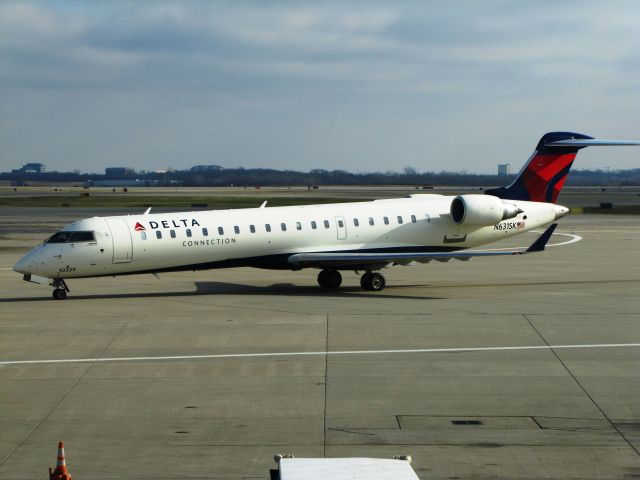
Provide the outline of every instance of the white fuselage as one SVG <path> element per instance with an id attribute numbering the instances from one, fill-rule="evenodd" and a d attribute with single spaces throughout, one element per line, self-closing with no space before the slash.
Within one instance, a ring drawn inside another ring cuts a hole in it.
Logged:
<path id="1" fill-rule="evenodd" d="M 489 226 L 468 226 L 456 224 L 451 218 L 450 209 L 453 197 L 437 195 L 414 195 L 406 198 L 335 204 L 206 211 L 88 218 L 68 225 L 63 232 L 94 232 L 94 241 L 55 243 L 45 243 L 37 247 L 15 265 L 16 271 L 52 278 L 68 278 L 239 266 L 287 269 L 297 268 L 287 262 L 287 257 L 297 253 L 320 252 L 383 252 L 450 251 L 476 247 L 546 225 L 567 212 L 566 207 L 540 202 L 509 201 L 524 211 L 515 217 Z"/>

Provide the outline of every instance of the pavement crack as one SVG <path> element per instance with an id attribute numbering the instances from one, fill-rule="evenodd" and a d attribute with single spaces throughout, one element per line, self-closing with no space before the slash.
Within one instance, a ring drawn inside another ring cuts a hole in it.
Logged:
<path id="1" fill-rule="evenodd" d="M 0 461 L 0 467 L 4 465 L 9 460 L 13 454 L 25 444 L 33 434 L 42 424 L 48 420 L 51 415 L 66 398 L 87 373 L 95 364 L 95 362 L 91 362 L 65 391 L 54 405 L 49 409 L 44 417 L 31 429 L 20 443 L 8 453 L 2 461 Z M 101 358 L 118 336 L 119 336 L 129 323 L 130 317 L 104 347 L 96 358 Z"/>
<path id="2" fill-rule="evenodd" d="M 342 428 L 329 427 L 328 430 L 339 431 L 352 434 L 369 436 L 373 436 L 377 435 L 375 433 L 363 432 L 355 431 Z"/>
<path id="3" fill-rule="evenodd" d="M 121 334 L 129 324 L 131 320 L 131 317 L 126 317 L 127 319 L 120 329 L 116 333 L 111 339 L 104 347 L 101 351 L 96 358 L 96 360 L 102 358 L 105 353 L 111 346 L 114 342 Z M 82 374 L 81 378 L 86 374 L 89 369 L 95 365 L 95 362 L 92 362 L 87 370 Z"/>
<path id="4" fill-rule="evenodd" d="M 583 385 L 568 367 L 538 329 L 527 315 L 522 315 L 534 331 L 547 346 L 576 384 L 583 392 L 586 396 L 598 410 L 603 417 L 633 451 L 636 455 L 640 456 L 640 451 L 630 441 L 618 427 L 609 417 L 606 413 L 588 392 Z"/>

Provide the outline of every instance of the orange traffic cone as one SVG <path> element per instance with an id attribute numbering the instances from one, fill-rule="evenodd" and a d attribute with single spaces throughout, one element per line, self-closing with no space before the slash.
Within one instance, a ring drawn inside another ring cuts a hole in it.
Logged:
<path id="1" fill-rule="evenodd" d="M 64 451 L 64 445 L 61 440 L 58 445 L 58 451 L 56 467 L 53 473 L 50 467 L 49 470 L 49 474 L 50 480 L 71 480 L 71 476 L 67 470 Z"/>

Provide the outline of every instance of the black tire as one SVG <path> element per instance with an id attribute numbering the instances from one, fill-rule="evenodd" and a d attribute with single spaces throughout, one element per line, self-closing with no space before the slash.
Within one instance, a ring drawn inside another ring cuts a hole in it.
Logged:
<path id="1" fill-rule="evenodd" d="M 360 284 L 363 290 L 370 290 L 369 282 L 370 276 L 373 274 L 370 272 L 366 272 L 368 273 L 363 274 L 360 280 Z"/>
<path id="2" fill-rule="evenodd" d="M 337 288 L 341 285 L 342 281 L 342 276 L 338 271 L 334 270 L 322 270 L 318 275 L 318 284 L 323 288 Z"/>
<path id="3" fill-rule="evenodd" d="M 378 273 L 372 273 L 370 278 L 369 281 L 370 290 L 373 291 L 380 291 L 384 289 L 386 285 L 386 282 L 384 276 Z"/>
<path id="4" fill-rule="evenodd" d="M 339 271 L 333 270 L 329 270 L 327 274 L 327 287 L 330 288 L 339 288 L 342 282 L 342 277 Z"/>
<path id="5" fill-rule="evenodd" d="M 64 300 L 66 297 L 66 291 L 63 289 L 55 289 L 53 292 L 53 298 L 56 300 Z"/>
<path id="6" fill-rule="evenodd" d="M 374 291 L 380 291 L 384 289 L 386 285 L 386 282 L 384 276 L 378 273 L 372 273 L 368 274 L 365 274 L 361 280 L 361 284 L 365 290 Z"/>
<path id="7" fill-rule="evenodd" d="M 327 271 L 325 270 L 321 270 L 318 275 L 317 277 L 317 281 L 320 287 L 324 288 L 328 288 L 326 286 L 326 275 Z"/>

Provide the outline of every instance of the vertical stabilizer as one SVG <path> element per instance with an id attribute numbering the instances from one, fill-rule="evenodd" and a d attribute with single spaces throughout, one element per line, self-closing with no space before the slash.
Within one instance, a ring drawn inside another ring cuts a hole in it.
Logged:
<path id="1" fill-rule="evenodd" d="M 564 183 L 578 151 L 587 146 L 579 142 L 563 143 L 559 145 L 555 143 L 567 140 L 594 140 L 593 138 L 582 134 L 566 132 L 554 132 L 543 135 L 530 158 L 511 185 L 489 190 L 484 193 L 506 199 L 555 203 Z"/>

